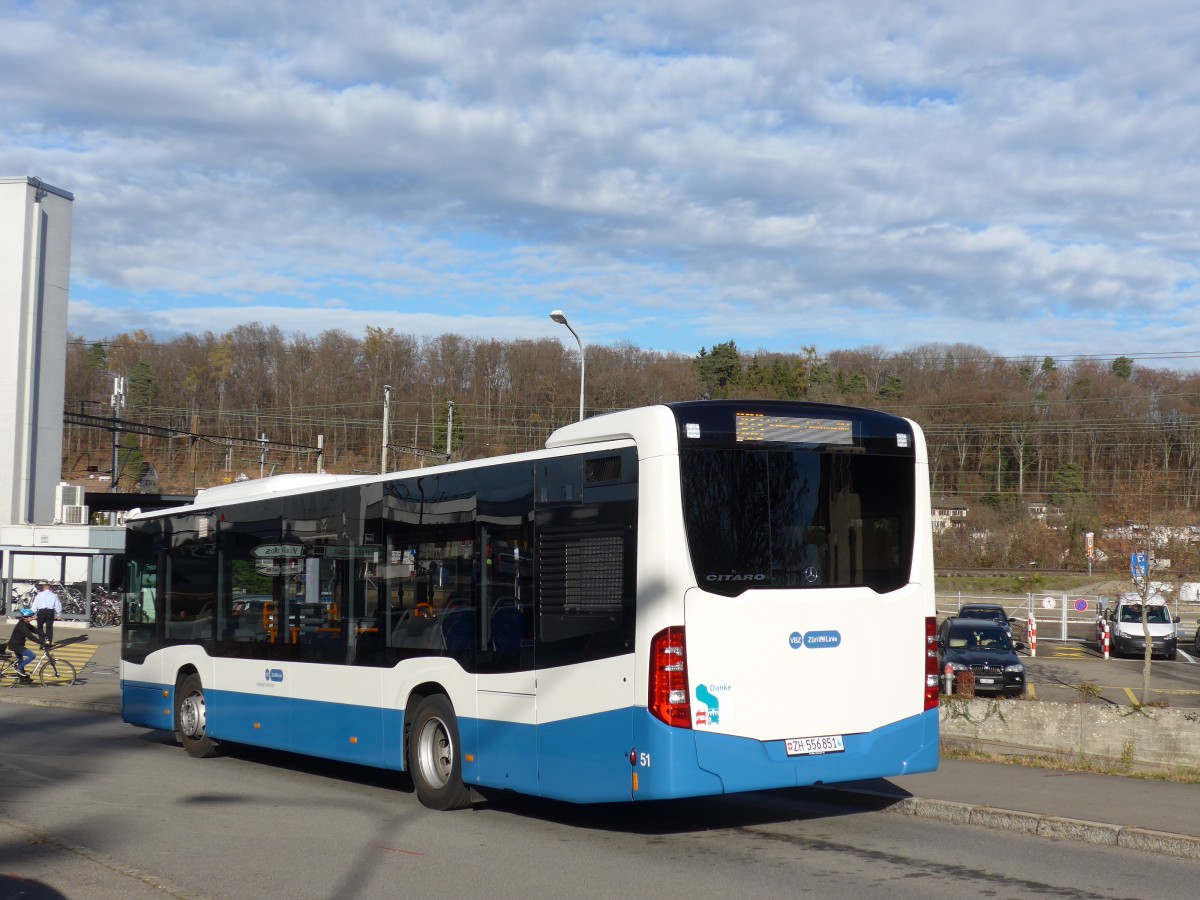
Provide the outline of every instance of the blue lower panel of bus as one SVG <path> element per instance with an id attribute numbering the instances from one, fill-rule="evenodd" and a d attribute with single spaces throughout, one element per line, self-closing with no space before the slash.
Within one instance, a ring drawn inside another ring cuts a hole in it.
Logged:
<path id="1" fill-rule="evenodd" d="M 844 735 L 845 751 L 820 755 L 788 757 L 784 741 L 762 741 L 666 726 L 639 707 L 533 726 L 481 721 L 459 724 L 465 745 L 477 761 L 464 765 L 464 779 L 474 785 L 506 788 L 570 802 L 602 802 L 635 799 L 665 799 L 840 782 L 932 771 L 937 767 L 939 730 L 937 709 L 865 734 Z M 473 751 L 468 745 L 470 734 L 476 739 Z"/>
<path id="2" fill-rule="evenodd" d="M 122 719 L 129 723 L 162 730 L 173 730 L 173 692 L 167 690 L 164 685 L 149 683 L 123 681 L 121 685 Z"/>
<path id="3" fill-rule="evenodd" d="M 933 771 L 938 761 L 938 711 L 934 709 L 868 733 L 844 736 L 844 752 L 788 757 L 783 740 L 766 742 L 706 732 L 672 729 L 648 714 L 639 716 L 635 749 L 639 760 L 636 799 L 656 799 L 812 785 Z"/>
<path id="4" fill-rule="evenodd" d="M 628 708 L 603 713 L 537 725 L 537 761 L 539 773 L 538 792 L 541 796 L 575 802 L 601 802 L 631 799 L 632 794 L 629 756 L 632 745 L 634 717 L 645 711 Z"/>
<path id="5" fill-rule="evenodd" d="M 205 693 L 206 716 L 209 734 L 214 738 L 372 766 L 403 769 L 401 754 L 404 711 L 330 703 L 207 689 Z M 122 718 L 128 723 L 164 730 L 173 730 L 174 691 L 167 686 L 125 681 L 122 685 Z"/>
<path id="6" fill-rule="evenodd" d="M 206 702 L 212 736 L 224 740 L 259 745 L 331 759 L 385 768 L 402 768 L 400 739 L 403 725 L 403 711 L 352 705 L 291 699 L 265 702 L 262 696 L 236 692 L 206 691 Z"/>
<path id="7" fill-rule="evenodd" d="M 763 741 L 666 726 L 642 708 L 630 708 L 534 726 L 464 718 L 459 721 L 465 783 L 576 802 L 666 799 L 849 781 L 933 771 L 938 761 L 938 710 L 932 710 L 865 734 L 844 735 L 844 752 L 788 757 L 783 741 Z M 372 766 L 403 770 L 403 711 L 206 690 L 207 717 L 212 737 Z M 125 722 L 166 730 L 173 729 L 173 692 L 163 685 L 122 682 L 122 709 Z"/>

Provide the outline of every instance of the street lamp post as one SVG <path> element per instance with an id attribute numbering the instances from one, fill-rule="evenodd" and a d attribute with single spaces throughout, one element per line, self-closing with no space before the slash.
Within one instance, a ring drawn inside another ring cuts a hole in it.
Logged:
<path id="1" fill-rule="evenodd" d="M 569 323 L 564 313 L 560 309 L 550 312 L 550 318 L 557 323 L 565 326 L 575 338 L 579 347 L 580 361 L 580 383 L 579 406 L 579 422 L 584 419 L 585 358 L 582 340 Z"/>

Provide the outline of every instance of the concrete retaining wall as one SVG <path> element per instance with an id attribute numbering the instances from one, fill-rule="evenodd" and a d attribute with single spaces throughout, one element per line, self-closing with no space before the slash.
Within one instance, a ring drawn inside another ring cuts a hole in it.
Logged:
<path id="1" fill-rule="evenodd" d="M 1068 703 L 942 698 L 940 721 L 943 741 L 985 749 L 997 745 L 1063 757 L 1085 759 L 1135 768 L 1154 767 L 1200 770 L 1200 709 L 1138 708 L 1086 703 Z"/>

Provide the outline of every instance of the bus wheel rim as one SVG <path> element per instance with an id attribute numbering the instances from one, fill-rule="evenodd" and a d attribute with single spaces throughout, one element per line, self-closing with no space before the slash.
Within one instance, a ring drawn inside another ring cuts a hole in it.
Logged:
<path id="1" fill-rule="evenodd" d="M 193 694 L 183 700 L 180 709 L 180 729 L 182 733 L 191 738 L 203 737 L 205 729 L 205 706 L 203 694 Z"/>
<path id="2" fill-rule="evenodd" d="M 433 718 L 426 722 L 419 736 L 418 751 L 418 759 L 422 774 L 427 782 L 436 789 L 444 787 L 449 781 L 453 765 L 454 748 L 445 724 L 441 719 Z"/>

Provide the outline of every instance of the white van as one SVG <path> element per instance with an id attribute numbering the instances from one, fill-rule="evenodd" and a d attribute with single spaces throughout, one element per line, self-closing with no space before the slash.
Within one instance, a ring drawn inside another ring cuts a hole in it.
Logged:
<path id="1" fill-rule="evenodd" d="M 1122 595 L 1115 607 L 1105 615 L 1111 626 L 1111 651 L 1113 655 L 1144 655 L 1145 643 L 1145 629 L 1143 625 L 1143 600 L 1137 593 L 1127 593 Z M 1177 625 L 1179 617 L 1173 616 L 1161 594 L 1154 594 L 1145 602 L 1147 625 L 1151 637 L 1152 655 L 1162 655 L 1172 660 L 1177 656 Z"/>
<path id="2" fill-rule="evenodd" d="M 1179 601 L 1182 603 L 1200 603 L 1200 582 L 1185 582 L 1180 584 L 1179 595 Z"/>

